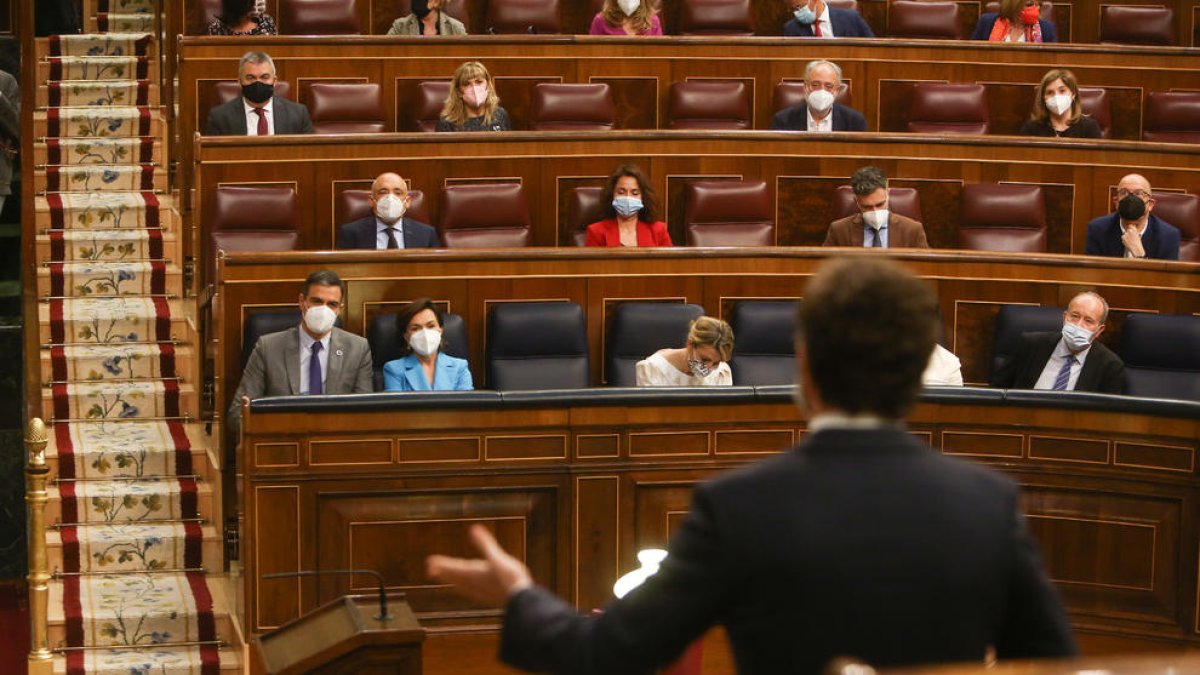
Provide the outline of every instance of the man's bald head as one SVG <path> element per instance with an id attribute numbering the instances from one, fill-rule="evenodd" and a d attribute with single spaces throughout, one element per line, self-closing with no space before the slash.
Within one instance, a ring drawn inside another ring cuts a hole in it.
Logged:
<path id="1" fill-rule="evenodd" d="M 1151 184 L 1143 175 L 1132 173 L 1121 178 L 1118 184 L 1118 190 L 1124 189 L 1129 192 L 1143 191 L 1151 195 Z"/>

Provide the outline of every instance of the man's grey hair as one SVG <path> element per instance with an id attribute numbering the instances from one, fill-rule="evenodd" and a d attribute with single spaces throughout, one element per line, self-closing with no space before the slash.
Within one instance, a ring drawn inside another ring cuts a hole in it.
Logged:
<path id="1" fill-rule="evenodd" d="M 1081 297 L 1090 297 L 1098 301 L 1102 307 L 1102 315 L 1100 319 L 1100 324 L 1102 325 L 1106 323 L 1109 312 L 1109 306 L 1106 300 L 1100 295 L 1093 291 L 1085 291 L 1074 296 L 1068 305 L 1068 307 Z"/>
<path id="2" fill-rule="evenodd" d="M 887 190 L 887 178 L 883 171 L 877 167 L 871 166 L 867 166 L 858 169 L 852 175 L 850 181 L 851 189 L 856 196 L 863 197 L 871 194 L 877 190 L 882 189 Z"/>
<path id="3" fill-rule="evenodd" d="M 843 79 L 842 71 L 838 65 L 828 60 L 816 60 L 808 62 L 804 71 L 804 80 L 807 82 L 812 71 L 817 68 L 822 66 L 826 66 L 832 69 L 836 76 L 838 83 L 841 84 Z"/>
<path id="4" fill-rule="evenodd" d="M 254 65 L 266 64 L 270 67 L 270 71 L 273 77 L 276 71 L 272 58 L 264 52 L 258 51 L 251 51 L 244 54 L 239 61 L 238 72 L 239 80 L 243 72 L 246 64 L 256 64 Z"/>

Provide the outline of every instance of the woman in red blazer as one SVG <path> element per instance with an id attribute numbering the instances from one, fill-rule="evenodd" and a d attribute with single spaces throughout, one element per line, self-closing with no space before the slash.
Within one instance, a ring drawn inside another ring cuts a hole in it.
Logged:
<path id="1" fill-rule="evenodd" d="M 636 165 L 624 164 L 617 167 L 608 179 L 602 201 L 608 218 L 591 224 L 587 227 L 585 246 L 632 247 L 673 246 L 665 223 L 657 220 L 658 202 L 647 178 Z"/>

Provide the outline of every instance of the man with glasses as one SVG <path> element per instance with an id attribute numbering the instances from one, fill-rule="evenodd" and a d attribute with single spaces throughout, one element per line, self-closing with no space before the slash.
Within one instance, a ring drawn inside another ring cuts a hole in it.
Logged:
<path id="1" fill-rule="evenodd" d="M 344 282 L 332 271 L 322 270 L 311 273 L 304 282 L 298 303 L 302 318 L 298 326 L 262 336 L 258 341 L 246 365 L 241 381 L 228 412 L 228 425 L 236 439 L 240 424 L 242 401 L 266 396 L 368 393 L 372 391 L 373 376 L 371 351 L 366 339 L 335 327 L 335 322 L 344 304 Z"/>
<path id="2" fill-rule="evenodd" d="M 840 67 L 831 61 L 817 60 L 806 64 L 804 76 L 805 102 L 777 112 L 772 118 L 770 130 L 821 132 L 842 131 L 867 131 L 866 121 L 862 114 L 852 108 L 835 102 L 836 97 L 845 90 Z"/>
<path id="3" fill-rule="evenodd" d="M 1150 183 L 1146 178 L 1138 174 L 1128 174 L 1119 181 L 1115 201 L 1116 211 L 1093 220 L 1088 224 L 1085 254 L 1091 255 L 1122 258 L 1179 260 L 1180 234 L 1178 229 L 1155 216 L 1151 212 L 1155 203 Z"/>

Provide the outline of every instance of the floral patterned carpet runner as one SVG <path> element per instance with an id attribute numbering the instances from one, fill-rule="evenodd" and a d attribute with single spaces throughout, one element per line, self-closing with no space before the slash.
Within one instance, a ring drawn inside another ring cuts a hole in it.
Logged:
<path id="1" fill-rule="evenodd" d="M 222 669 L 221 642 L 232 639 L 217 613 L 205 574 L 222 572 L 220 540 L 211 522 L 213 497 L 206 454 L 192 442 L 198 406 L 189 382 L 191 327 L 182 319 L 178 262 L 165 256 L 169 204 L 159 197 L 167 188 L 159 154 L 166 134 L 152 66 L 156 0 L 94 0 L 91 25 L 115 32 L 49 37 L 41 66 L 49 77 L 38 97 L 44 102 L 46 169 L 35 178 L 39 199 L 42 368 L 47 415 L 52 419 L 57 501 L 46 511 L 55 525 L 46 532 L 54 582 L 51 601 L 62 607 L 63 624 L 51 626 L 52 648 L 62 648 L 67 674 L 135 675 L 217 675 Z"/>

